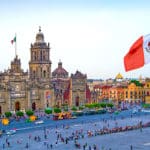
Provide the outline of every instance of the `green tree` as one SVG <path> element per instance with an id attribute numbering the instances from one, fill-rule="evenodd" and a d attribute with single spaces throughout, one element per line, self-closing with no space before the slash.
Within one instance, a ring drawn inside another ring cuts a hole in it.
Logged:
<path id="1" fill-rule="evenodd" d="M 79 106 L 79 110 L 83 110 L 84 108 L 84 106 Z"/>
<path id="2" fill-rule="evenodd" d="M 142 107 L 145 108 L 150 108 L 150 104 L 143 104 Z"/>
<path id="3" fill-rule="evenodd" d="M 45 112 L 47 114 L 52 114 L 52 110 L 51 109 L 47 109 L 46 107 Z"/>
<path id="4" fill-rule="evenodd" d="M 111 103 L 107 103 L 107 107 L 113 108 L 111 107 L 115 106 Z"/>
<path id="5" fill-rule="evenodd" d="M 73 111 L 77 111 L 77 107 L 74 106 L 70 109 Z"/>
<path id="6" fill-rule="evenodd" d="M 56 107 L 54 109 L 54 113 L 60 113 L 61 111 L 61 109 Z"/>
<path id="7" fill-rule="evenodd" d="M 137 86 L 142 86 L 142 82 L 141 84 L 138 80 L 131 80 L 130 83 L 133 83 Z"/>
<path id="8" fill-rule="evenodd" d="M 12 113 L 10 112 L 5 112 L 5 116 L 8 118 L 12 116 Z"/>
<path id="9" fill-rule="evenodd" d="M 22 111 L 18 111 L 17 110 L 16 115 L 20 117 L 24 116 L 24 113 Z"/>
<path id="10" fill-rule="evenodd" d="M 93 109 L 95 107 L 94 104 L 87 104 L 84 106 L 90 109 Z"/>
<path id="11" fill-rule="evenodd" d="M 106 108 L 106 103 L 102 103 L 100 104 L 102 108 Z"/>
<path id="12" fill-rule="evenodd" d="M 27 110 L 26 112 L 27 116 L 31 116 L 35 113 L 31 110 Z"/>

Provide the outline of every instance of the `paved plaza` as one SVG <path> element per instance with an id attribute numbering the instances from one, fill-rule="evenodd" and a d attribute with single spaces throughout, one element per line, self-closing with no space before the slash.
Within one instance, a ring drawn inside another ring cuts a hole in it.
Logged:
<path id="1" fill-rule="evenodd" d="M 133 130 L 121 132 L 105 134 L 101 135 L 95 133 L 99 130 L 105 128 L 113 128 L 122 126 L 123 127 L 127 126 L 131 126 L 139 124 L 139 122 L 145 123 L 150 122 L 150 114 L 145 115 L 133 116 L 125 118 L 114 118 L 106 120 L 102 120 L 94 122 L 84 123 L 85 122 L 69 125 L 70 124 L 65 124 L 61 126 L 58 126 L 51 128 L 48 127 L 39 129 L 33 129 L 21 131 L 17 130 L 16 134 L 10 135 L 3 135 L 0 139 L 0 150 L 6 149 L 13 150 L 52 150 L 50 149 L 57 150 L 74 150 L 78 149 L 85 150 L 137 150 L 150 150 L 150 128 L 148 127 L 144 128 L 140 128 Z M 80 147 L 74 146 L 76 142 Z M 77 136 L 77 139 L 74 138 Z"/>

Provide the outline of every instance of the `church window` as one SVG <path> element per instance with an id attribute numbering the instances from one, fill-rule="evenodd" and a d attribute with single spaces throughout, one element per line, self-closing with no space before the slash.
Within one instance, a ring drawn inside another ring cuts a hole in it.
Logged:
<path id="1" fill-rule="evenodd" d="M 41 78 L 42 76 L 42 67 L 41 69 Z"/>
<path id="2" fill-rule="evenodd" d="M 36 60 L 37 59 L 36 54 L 36 52 L 33 52 L 33 60 Z"/>
<path id="3" fill-rule="evenodd" d="M 43 74 L 44 79 L 46 76 L 46 71 L 44 69 Z"/>
<path id="4" fill-rule="evenodd" d="M 46 59 L 45 55 L 45 51 L 43 51 L 43 58 L 44 62 Z"/>
<path id="5" fill-rule="evenodd" d="M 34 69 L 33 73 L 33 77 L 35 80 L 35 76 L 36 74 Z"/>
<path id="6" fill-rule="evenodd" d="M 42 61 L 42 51 L 40 51 L 40 61 Z"/>

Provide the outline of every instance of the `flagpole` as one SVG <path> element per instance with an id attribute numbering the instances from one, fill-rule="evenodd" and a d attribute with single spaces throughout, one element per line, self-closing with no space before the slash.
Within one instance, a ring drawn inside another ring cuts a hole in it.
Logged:
<path id="1" fill-rule="evenodd" d="M 17 55 L 17 34 L 15 32 L 15 39 L 16 37 L 15 46 L 15 58 Z"/>

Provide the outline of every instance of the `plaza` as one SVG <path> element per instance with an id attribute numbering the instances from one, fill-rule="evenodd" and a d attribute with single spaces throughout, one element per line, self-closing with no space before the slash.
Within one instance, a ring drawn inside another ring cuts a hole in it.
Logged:
<path id="1" fill-rule="evenodd" d="M 55 150 L 74 150 L 78 149 L 89 150 L 102 150 L 100 149 L 107 150 L 137 150 L 141 149 L 142 150 L 150 150 L 150 144 L 149 137 L 150 129 L 149 127 L 145 128 L 139 128 L 127 131 L 122 131 L 111 133 L 101 134 L 97 134 L 100 129 L 108 128 L 111 129 L 119 127 L 132 126 L 136 126 L 142 121 L 143 125 L 149 122 L 150 113 L 139 112 L 133 115 L 131 110 L 128 111 L 121 112 L 117 115 L 113 114 L 95 115 L 85 116 L 81 116 L 74 120 L 66 120 L 56 121 L 50 120 L 50 122 L 46 123 L 36 126 L 34 124 L 30 126 L 31 128 L 20 127 L 18 126 L 16 134 L 9 135 L 3 135 L 0 139 L 0 149 L 21 150 L 21 149 L 40 150 L 54 149 Z M 77 142 L 79 146 L 75 146 Z M 93 147 L 96 146 L 96 149 Z M 9 145 L 7 144 L 9 141 Z"/>

